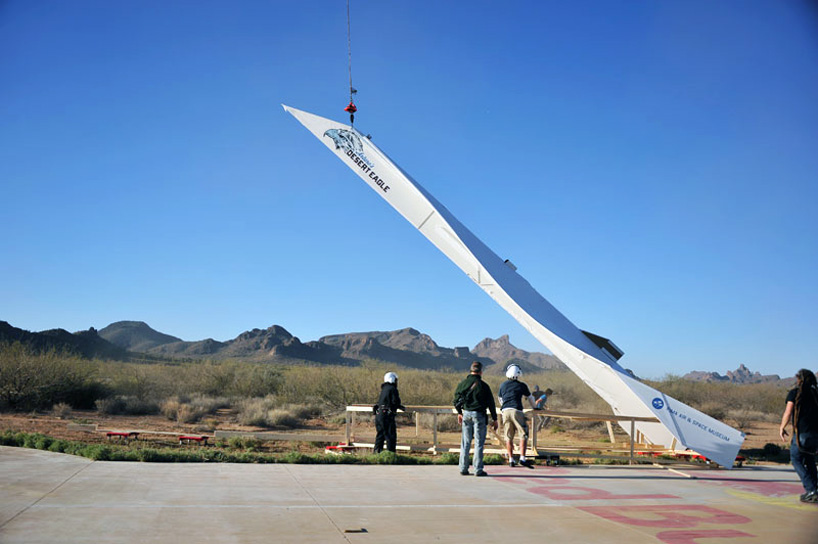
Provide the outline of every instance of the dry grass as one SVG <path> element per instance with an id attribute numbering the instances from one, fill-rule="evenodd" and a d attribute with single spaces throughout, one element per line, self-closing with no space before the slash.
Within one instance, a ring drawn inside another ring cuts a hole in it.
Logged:
<path id="1" fill-rule="evenodd" d="M 56 405 L 66 414 L 72 409 L 96 407 L 103 414 L 152 414 L 161 413 L 171 420 L 187 423 L 196 422 L 222 408 L 234 408 L 242 424 L 292 428 L 314 418 L 335 419 L 347 404 L 373 404 L 378 397 L 383 375 L 387 370 L 399 373 L 399 389 L 404 405 L 451 406 L 454 389 L 466 374 L 401 368 L 375 361 L 367 361 L 358 366 L 290 366 L 230 361 L 210 361 L 167 364 L 87 361 L 54 353 L 33 354 L 18 345 L 0 347 L 0 409 L 23 410 L 47 410 Z M 787 388 L 779 384 L 744 385 L 692 382 L 673 376 L 668 376 L 649 385 L 716 418 L 745 430 L 760 422 L 776 421 L 782 410 Z M 526 374 L 523 378 L 529 385 L 553 389 L 547 407 L 558 410 L 610 413 L 610 407 L 574 374 L 566 370 Z M 496 393 L 504 377 L 487 375 L 486 380 Z M 421 426 L 431 425 L 422 418 Z"/>

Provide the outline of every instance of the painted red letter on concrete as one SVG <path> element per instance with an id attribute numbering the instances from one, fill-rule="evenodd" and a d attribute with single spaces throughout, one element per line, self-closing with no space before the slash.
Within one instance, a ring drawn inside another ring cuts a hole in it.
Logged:
<path id="1" fill-rule="evenodd" d="M 690 528 L 704 523 L 717 524 L 739 524 L 751 522 L 749 518 L 706 506 L 692 505 L 662 505 L 660 506 L 616 506 L 582 507 L 580 509 L 612 521 L 630 525 L 664 528 Z"/>
<path id="2" fill-rule="evenodd" d="M 740 531 L 732 530 L 695 530 L 693 531 L 664 531 L 657 534 L 656 537 L 663 542 L 667 544 L 698 544 L 694 541 L 698 539 L 731 538 L 748 537 L 755 538 L 755 536 Z"/>

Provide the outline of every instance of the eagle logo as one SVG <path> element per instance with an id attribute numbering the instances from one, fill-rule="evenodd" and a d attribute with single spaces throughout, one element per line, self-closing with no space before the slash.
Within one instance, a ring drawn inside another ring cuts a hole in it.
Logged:
<path id="1" fill-rule="evenodd" d="M 352 131 L 341 129 L 329 129 L 324 134 L 324 136 L 328 137 L 334 141 L 336 149 L 343 149 L 348 152 L 351 151 L 357 155 L 363 155 L 363 146 L 358 136 Z"/>

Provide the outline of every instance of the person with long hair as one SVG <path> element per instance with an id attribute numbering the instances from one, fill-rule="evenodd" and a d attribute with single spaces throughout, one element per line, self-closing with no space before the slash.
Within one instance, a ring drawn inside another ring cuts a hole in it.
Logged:
<path id="1" fill-rule="evenodd" d="M 788 435 L 786 428 L 792 423 L 793 433 L 790 448 L 791 462 L 805 489 L 805 493 L 800 496 L 801 502 L 818 503 L 818 472 L 816 468 L 816 454 L 818 454 L 818 386 L 815 374 L 807 369 L 800 369 L 796 375 L 796 387 L 789 391 L 786 400 L 786 405 L 780 425 L 780 437 L 786 444 Z"/>

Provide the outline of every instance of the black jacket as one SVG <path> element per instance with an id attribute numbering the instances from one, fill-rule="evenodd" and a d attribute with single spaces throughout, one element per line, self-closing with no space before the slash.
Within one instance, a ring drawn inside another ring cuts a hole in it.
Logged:
<path id="1" fill-rule="evenodd" d="M 387 408 L 393 412 L 397 411 L 398 409 L 405 410 L 405 407 L 402 405 L 399 393 L 396 385 L 391 383 L 386 382 L 381 385 L 381 391 L 377 403 L 373 408 L 373 411 L 377 411 L 378 407 L 383 407 Z"/>

